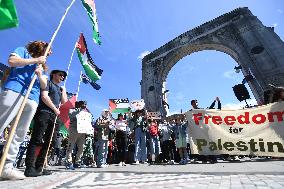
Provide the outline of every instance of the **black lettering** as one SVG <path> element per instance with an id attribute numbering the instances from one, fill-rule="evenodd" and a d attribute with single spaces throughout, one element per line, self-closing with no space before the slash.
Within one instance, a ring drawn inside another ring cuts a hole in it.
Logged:
<path id="1" fill-rule="evenodd" d="M 209 149 L 210 151 L 214 151 L 217 150 L 217 144 L 214 142 L 209 142 Z"/>
<path id="2" fill-rule="evenodd" d="M 254 142 L 254 139 L 251 139 L 250 142 L 247 143 L 250 144 L 250 148 L 252 152 L 256 152 L 259 150 L 255 148 L 255 144 L 257 144 L 257 142 Z"/>
<path id="3" fill-rule="evenodd" d="M 240 141 L 236 143 L 237 147 L 238 150 L 241 151 L 247 151 L 248 149 L 249 148 L 245 145 L 246 143 L 242 141 Z"/>
<path id="4" fill-rule="evenodd" d="M 262 152 L 265 152 L 264 144 L 263 139 L 260 138 L 259 141 L 259 148 L 260 146 L 259 150 Z"/>
<path id="5" fill-rule="evenodd" d="M 284 153 L 284 149 L 282 144 L 279 142 L 267 142 L 268 150 L 268 152 L 274 152 L 273 146 L 276 145 L 277 145 L 278 149 L 278 152 Z"/>
<path id="6" fill-rule="evenodd" d="M 197 145 L 198 150 L 201 151 L 202 151 L 202 147 L 207 145 L 207 141 L 204 139 L 196 139 Z"/>
<path id="7" fill-rule="evenodd" d="M 225 149 L 229 151 L 233 151 L 235 146 L 234 143 L 230 142 L 226 142 L 223 144 L 224 148 Z"/>

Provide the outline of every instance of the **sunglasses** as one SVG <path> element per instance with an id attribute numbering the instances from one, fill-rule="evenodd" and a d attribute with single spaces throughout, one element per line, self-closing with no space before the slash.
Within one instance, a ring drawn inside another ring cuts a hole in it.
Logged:
<path id="1" fill-rule="evenodd" d="M 65 77 L 66 76 L 62 73 L 57 74 L 61 77 Z"/>

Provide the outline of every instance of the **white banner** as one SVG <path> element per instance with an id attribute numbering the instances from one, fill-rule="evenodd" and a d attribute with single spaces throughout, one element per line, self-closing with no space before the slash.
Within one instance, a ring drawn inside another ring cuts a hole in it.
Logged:
<path id="1" fill-rule="evenodd" d="M 92 121 L 92 116 L 89 112 L 85 111 L 81 111 L 80 113 L 76 115 L 77 121 L 77 132 L 80 133 L 93 134 L 94 132 L 94 130 L 91 123 Z"/>
<path id="2" fill-rule="evenodd" d="M 189 130 L 191 150 L 193 154 L 214 155 L 220 154 L 241 155 L 269 156 L 280 157 L 284 157 L 284 102 L 280 102 L 254 108 L 238 110 L 211 110 L 197 109 L 186 112 L 185 114 L 189 124 Z"/>
<path id="3" fill-rule="evenodd" d="M 137 110 L 141 110 L 145 107 L 145 103 L 143 99 L 139 99 L 141 100 L 132 100 L 130 103 L 131 108 L 135 111 Z"/>
<path id="4" fill-rule="evenodd" d="M 159 112 L 147 112 L 147 119 L 161 119 L 161 113 Z"/>

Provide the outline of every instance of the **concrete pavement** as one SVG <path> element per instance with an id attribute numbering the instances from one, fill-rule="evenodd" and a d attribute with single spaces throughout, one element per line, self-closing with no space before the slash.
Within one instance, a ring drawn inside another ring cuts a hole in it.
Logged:
<path id="1" fill-rule="evenodd" d="M 284 188 L 284 160 L 271 160 L 255 159 L 254 161 L 244 160 L 237 162 L 229 162 L 221 161 L 215 164 L 197 164 L 177 165 L 128 165 L 125 167 L 120 167 L 116 165 L 112 165 L 106 168 L 89 168 L 77 169 L 73 171 L 65 169 L 63 166 L 49 167 L 49 169 L 55 171 L 52 175 L 33 178 L 29 178 L 19 181 L 0 181 L 0 189 L 12 189 L 16 188 L 27 189 L 37 188 L 44 189 L 55 188 L 59 189 L 72 188 L 140 188 L 146 189 L 149 188 L 210 188 L 246 188 L 250 189 L 255 188 Z"/>

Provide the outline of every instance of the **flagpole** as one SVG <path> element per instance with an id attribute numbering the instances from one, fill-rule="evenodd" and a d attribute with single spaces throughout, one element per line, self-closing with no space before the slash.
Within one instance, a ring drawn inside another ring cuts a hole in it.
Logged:
<path id="1" fill-rule="evenodd" d="M 63 87 L 64 86 L 65 88 L 67 80 L 68 79 L 69 71 L 72 61 L 73 57 L 77 44 L 78 39 L 75 43 L 74 48 L 71 55 L 69 63 L 67 69 L 67 73 L 64 83 Z"/>
<path id="2" fill-rule="evenodd" d="M 82 80 L 82 70 L 80 73 L 80 79 L 78 83 L 78 86 L 76 94 L 76 99 L 77 97 L 76 102 L 78 99 L 79 91 L 81 82 Z"/>
<path id="3" fill-rule="evenodd" d="M 22 114 L 26 103 L 32 88 L 37 78 L 37 75 L 35 74 L 32 79 L 25 96 L 21 105 L 19 109 L 19 111 L 15 119 L 15 121 L 12 127 L 6 144 L 4 148 L 3 154 L 1 158 L 0 165 L 0 175 L 1 175 L 3 170 L 4 164 L 6 160 L 8 152 L 9 149 L 13 138 L 20 118 Z M 45 51 L 44 56 L 47 57 L 47 55 L 56 36 L 67 14 L 69 10 L 72 6 L 74 4 L 75 0 L 72 0 L 71 4 L 69 5 L 65 11 L 65 12 L 61 19 L 59 24 L 52 37 Z M 40 66 L 42 66 L 41 64 Z"/>
<path id="4" fill-rule="evenodd" d="M 45 157 L 44 166 L 48 164 L 48 154 L 52 140 L 54 133 L 54 129 L 55 131 L 56 124 L 58 117 L 59 116 L 56 116 L 54 122 L 53 128 L 51 134 L 51 136 L 48 143 L 49 143 L 48 146 L 47 153 L 46 151 Z M 75 43 L 70 59 L 67 69 L 66 73 L 67 73 L 63 86 L 65 89 L 67 80 L 68 79 L 69 71 L 72 61 L 75 49 L 76 49 L 78 39 Z M 60 101 L 59 107 L 61 106 L 61 102 Z"/>

